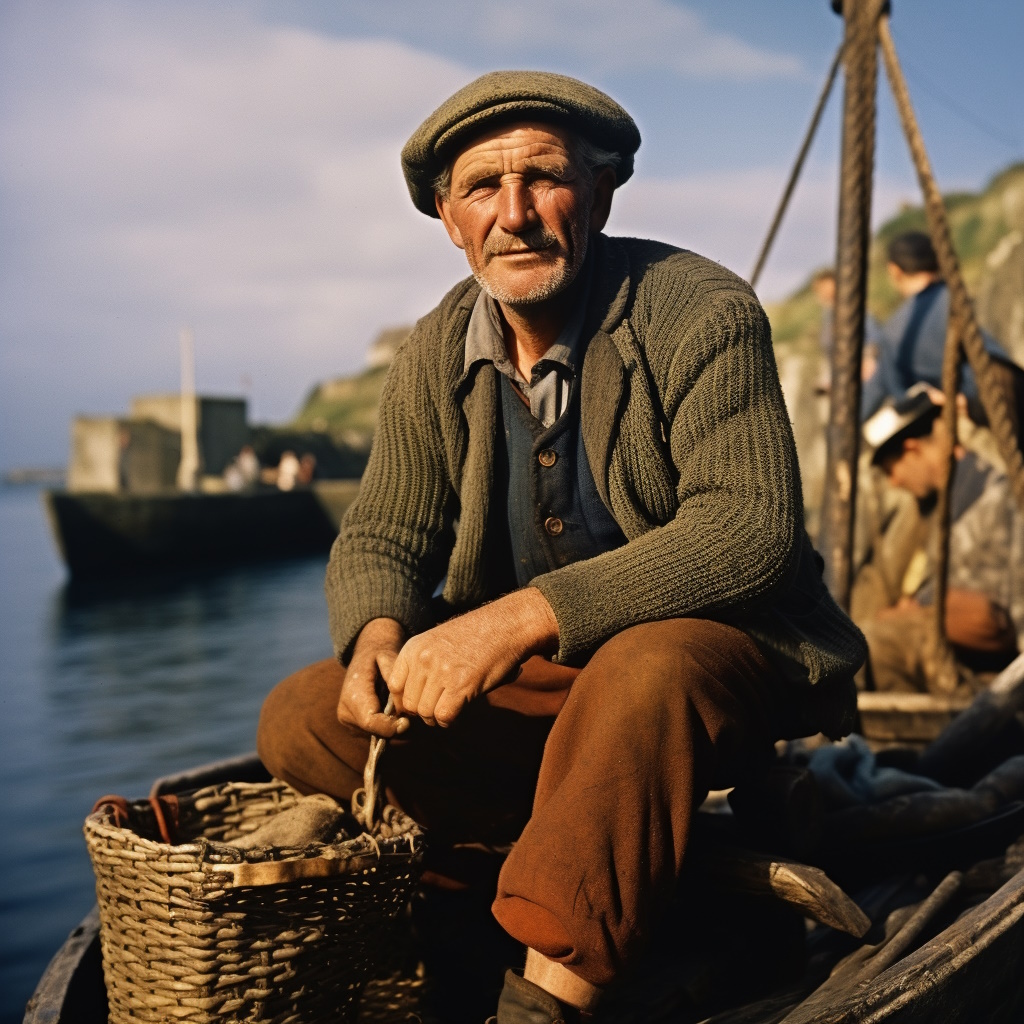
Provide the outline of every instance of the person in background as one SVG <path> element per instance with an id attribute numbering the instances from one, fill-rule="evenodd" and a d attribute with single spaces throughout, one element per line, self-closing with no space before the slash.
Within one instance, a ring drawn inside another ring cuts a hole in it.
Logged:
<path id="1" fill-rule="evenodd" d="M 294 451 L 286 450 L 281 457 L 276 472 L 276 485 L 280 491 L 290 491 L 294 489 L 298 481 L 300 470 L 300 462 Z"/>
<path id="2" fill-rule="evenodd" d="M 259 482 L 261 468 L 259 460 L 252 445 L 247 444 L 242 447 L 237 458 L 237 462 L 244 489 L 252 488 Z"/>
<path id="3" fill-rule="evenodd" d="M 296 478 L 296 486 L 307 487 L 311 485 L 315 477 L 317 460 L 315 454 L 307 452 L 302 455 L 299 460 L 299 469 Z"/>
<path id="4" fill-rule="evenodd" d="M 942 386 L 942 368 L 949 314 L 949 293 L 940 273 L 937 257 L 929 236 L 917 230 L 898 235 L 888 245 L 887 273 L 903 302 L 882 328 L 879 339 L 876 368 L 864 385 L 861 401 L 861 420 L 865 421 L 878 410 L 886 399 L 897 399 L 916 383 L 923 382 L 940 390 Z M 969 366 L 963 365 L 960 392 L 966 396 L 972 419 L 983 421 L 975 378 Z M 997 341 L 983 332 L 987 349 L 991 355 L 1005 362 L 1010 360 Z"/>
<path id="5" fill-rule="evenodd" d="M 960 664 L 962 677 L 975 688 L 1006 665 L 1024 645 L 1024 518 L 1016 508 L 1007 477 L 972 452 L 958 447 L 951 496 L 951 525 L 945 631 Z M 902 561 L 903 575 L 898 603 L 859 624 L 867 637 L 870 653 L 865 672 L 866 687 L 879 690 L 926 691 L 936 677 L 937 629 L 933 610 L 935 586 L 935 530 L 932 516 L 927 530 L 917 536 Z M 899 401 L 885 404 L 864 426 L 865 440 L 876 449 L 871 461 L 882 469 L 890 485 L 910 493 L 921 505 L 934 506 L 950 453 L 951 440 L 941 416 L 941 395 L 920 384 Z"/>
<path id="6" fill-rule="evenodd" d="M 237 492 L 253 488 L 260 479 L 261 471 L 259 461 L 252 446 L 245 444 L 234 459 L 229 463 L 224 472 L 224 480 L 227 490 Z"/>
<path id="7" fill-rule="evenodd" d="M 836 274 L 831 268 L 825 268 L 815 273 L 811 282 L 811 288 L 821 308 L 821 323 L 819 342 L 822 355 L 822 369 L 815 388 L 822 394 L 828 393 L 831 385 L 831 363 L 834 333 L 836 289 Z M 862 356 L 862 379 L 866 381 L 873 375 L 877 364 L 877 354 L 881 328 L 875 317 L 868 313 L 866 317 L 864 346 Z"/>

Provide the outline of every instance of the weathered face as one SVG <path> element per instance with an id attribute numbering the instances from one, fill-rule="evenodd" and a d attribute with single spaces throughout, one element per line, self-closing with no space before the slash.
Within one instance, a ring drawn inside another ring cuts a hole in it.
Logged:
<path id="1" fill-rule="evenodd" d="M 437 209 L 453 242 L 465 251 L 473 275 L 495 299 L 510 306 L 529 306 L 555 296 L 572 282 L 584 262 L 590 233 L 602 229 L 608 214 L 615 175 L 603 172 L 592 182 L 575 166 L 568 134 L 555 126 L 534 123 L 507 125 L 478 138 L 459 153 L 452 164 L 450 196 L 437 199 Z"/>

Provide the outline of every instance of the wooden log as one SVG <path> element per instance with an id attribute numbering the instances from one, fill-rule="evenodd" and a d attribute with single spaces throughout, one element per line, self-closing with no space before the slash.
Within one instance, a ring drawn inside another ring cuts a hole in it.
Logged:
<path id="1" fill-rule="evenodd" d="M 826 845 L 829 849 L 851 847 L 887 840 L 900 840 L 934 834 L 976 823 L 991 815 L 997 807 L 994 797 L 984 797 L 961 788 L 906 794 L 873 804 L 856 805 L 825 815 Z"/>
<path id="2" fill-rule="evenodd" d="M 812 1024 L 822 1019 L 822 1015 L 832 1006 L 838 994 L 861 990 L 909 952 L 926 927 L 960 890 L 962 878 L 959 872 L 951 872 L 927 898 L 915 907 L 905 908 L 889 917 L 886 937 L 878 944 L 864 946 L 843 960 L 833 971 L 828 980 L 783 1019 L 782 1024 Z"/>
<path id="3" fill-rule="evenodd" d="M 863 937 L 870 927 L 870 920 L 850 897 L 820 869 L 793 861 L 773 858 L 737 848 L 717 849 L 701 861 L 701 869 L 713 880 L 730 889 L 758 896 L 774 898 L 800 910 L 806 917 L 858 938 Z"/>
<path id="4" fill-rule="evenodd" d="M 1024 872 L 1020 873 L 984 902 L 968 911 L 927 943 L 896 962 L 866 985 L 853 985 L 831 993 L 818 1008 L 817 1015 L 784 1018 L 786 1024 L 812 1021 L 816 1024 L 854 1024 L 865 1020 L 878 1024 L 891 1021 L 901 1024 L 973 1024 L 978 1021 L 1010 1022 L 1022 1019 L 1024 995 L 1020 981 L 1020 966 L 1024 948 Z"/>

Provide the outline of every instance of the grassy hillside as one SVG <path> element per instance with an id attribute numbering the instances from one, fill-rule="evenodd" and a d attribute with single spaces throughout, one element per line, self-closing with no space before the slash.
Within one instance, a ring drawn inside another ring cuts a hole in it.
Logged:
<path id="1" fill-rule="evenodd" d="M 382 366 L 368 369 L 354 376 L 325 382 L 314 387 L 290 426 L 297 430 L 310 430 L 329 434 L 335 442 L 355 449 L 368 448 L 374 429 L 377 409 L 387 368 Z"/>
<path id="2" fill-rule="evenodd" d="M 296 431 L 311 431 L 327 435 L 337 446 L 357 452 L 368 452 L 375 426 L 377 409 L 388 366 L 395 351 L 410 333 L 411 328 L 403 326 L 383 329 L 369 346 L 367 360 L 368 368 L 353 376 L 337 378 L 317 384 L 311 391 L 289 428 Z"/>

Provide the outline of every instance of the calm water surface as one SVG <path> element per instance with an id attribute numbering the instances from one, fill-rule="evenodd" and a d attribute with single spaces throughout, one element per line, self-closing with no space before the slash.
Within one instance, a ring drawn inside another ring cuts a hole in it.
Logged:
<path id="1" fill-rule="evenodd" d="M 131 798 L 145 795 L 156 776 L 253 749 L 259 703 L 275 682 L 303 664 L 330 655 L 322 582 L 324 558 L 237 569 L 201 579 L 169 579 L 86 589 L 69 586 L 47 530 L 38 489 L 0 486 L 0 879 L 0 1023 L 20 1021 L 29 995 L 53 953 L 94 902 L 92 874 L 81 833 L 81 824 L 96 797 L 112 791 Z"/>

